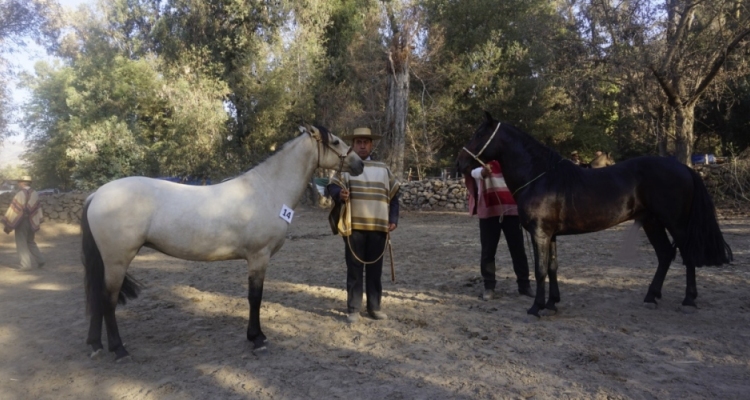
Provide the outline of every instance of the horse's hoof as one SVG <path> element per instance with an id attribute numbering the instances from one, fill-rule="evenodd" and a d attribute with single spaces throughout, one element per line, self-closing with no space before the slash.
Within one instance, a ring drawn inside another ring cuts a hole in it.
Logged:
<path id="1" fill-rule="evenodd" d="M 678 308 L 683 314 L 693 314 L 697 313 L 698 309 L 696 306 L 683 305 Z"/>
<path id="2" fill-rule="evenodd" d="M 263 345 L 257 346 L 252 350 L 253 354 L 257 356 L 262 356 L 268 354 L 268 349 L 266 345 L 264 343 Z"/>
<path id="3" fill-rule="evenodd" d="M 689 296 L 685 298 L 682 303 L 682 306 L 693 307 L 697 308 L 697 304 L 695 302 L 693 297 Z"/>
<path id="4" fill-rule="evenodd" d="M 127 355 L 120 357 L 116 357 L 115 362 L 115 363 L 120 364 L 126 364 L 132 362 L 132 356 L 128 354 Z"/>
<path id="5" fill-rule="evenodd" d="M 130 361 L 130 355 L 127 351 L 124 346 L 120 346 L 113 350 L 115 354 L 115 362 L 119 363 L 124 362 Z"/>
<path id="6" fill-rule="evenodd" d="M 267 343 L 268 341 L 266 337 L 258 337 L 253 340 L 253 353 L 257 355 L 265 354 L 267 351 Z"/>
<path id="7" fill-rule="evenodd" d="M 97 360 L 100 359 L 103 353 L 103 350 L 101 349 L 96 349 L 91 353 L 89 357 L 93 360 Z"/>
<path id="8" fill-rule="evenodd" d="M 547 307 L 544 309 L 539 311 L 540 315 L 546 317 L 554 316 L 556 315 L 558 311 L 556 307 Z"/>
<path id="9" fill-rule="evenodd" d="M 542 318 L 541 317 L 539 313 L 539 308 L 535 303 L 528 311 L 527 309 L 527 314 L 530 315 L 534 316 L 538 318 Z"/>

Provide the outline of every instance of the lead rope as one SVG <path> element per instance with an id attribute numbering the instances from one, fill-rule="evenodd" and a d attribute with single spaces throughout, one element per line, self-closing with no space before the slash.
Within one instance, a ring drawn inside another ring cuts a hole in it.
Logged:
<path id="1" fill-rule="evenodd" d="M 346 236 L 347 244 L 351 253 L 357 261 L 364 265 L 368 265 L 373 264 L 377 262 L 383 258 L 388 247 L 390 240 L 390 232 L 388 232 L 386 238 L 385 245 L 383 251 L 379 257 L 372 261 L 364 261 L 358 257 L 351 246 L 349 238 L 352 235 Z"/>

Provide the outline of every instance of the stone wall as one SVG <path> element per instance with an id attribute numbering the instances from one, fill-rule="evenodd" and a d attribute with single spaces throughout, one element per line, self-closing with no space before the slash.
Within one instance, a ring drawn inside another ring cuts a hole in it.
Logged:
<path id="1" fill-rule="evenodd" d="M 420 181 L 411 181 L 402 183 L 400 203 L 404 209 L 415 210 L 447 210 L 466 211 L 468 206 L 467 201 L 466 188 L 462 179 L 455 180 L 449 179 L 432 178 Z M 734 199 L 742 195 L 747 197 L 750 190 L 742 190 L 744 185 L 739 185 L 749 179 L 750 173 L 749 161 L 738 165 L 734 164 L 708 165 L 696 165 L 695 169 L 701 174 L 708 189 L 715 201 L 720 202 Z M 81 216 L 83 203 L 89 194 L 88 192 L 71 192 L 55 195 L 41 195 L 41 200 L 45 221 L 52 221 L 79 224 Z M 330 200 L 319 196 L 305 195 L 301 204 L 317 204 L 324 207 L 330 207 Z M 0 213 L 5 213 L 13 197 L 13 193 L 0 194 Z M 318 194 L 315 190 L 311 188 L 310 193 Z"/>
<path id="2" fill-rule="evenodd" d="M 83 203 L 89 194 L 88 192 L 71 192 L 59 194 L 40 196 L 40 200 L 45 222 L 52 221 L 79 224 L 81 218 Z M 5 193 L 0 195 L 0 213 L 4 214 L 10 204 L 15 193 Z"/>
<path id="3" fill-rule="evenodd" d="M 468 209 L 466 188 L 462 179 L 457 180 L 434 178 L 423 180 L 406 182 L 402 183 L 400 203 L 403 208 L 414 210 L 451 210 L 464 211 Z"/>

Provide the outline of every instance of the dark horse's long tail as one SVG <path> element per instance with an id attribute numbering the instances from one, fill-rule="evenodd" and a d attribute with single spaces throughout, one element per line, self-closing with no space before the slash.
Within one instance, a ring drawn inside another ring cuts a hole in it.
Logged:
<path id="1" fill-rule="evenodd" d="M 686 244 L 680 251 L 685 265 L 691 264 L 696 267 L 705 266 L 718 266 L 731 262 L 733 258 L 731 249 L 724 239 L 717 220 L 715 207 L 703 181 L 699 174 L 691 168 L 687 167 L 692 175 L 694 186 Z"/>
<path id="2" fill-rule="evenodd" d="M 93 195 L 86 202 L 82 211 L 81 221 L 82 241 L 82 259 L 85 269 L 85 279 L 84 283 L 86 294 L 87 313 L 91 315 L 102 315 L 102 307 L 104 303 L 109 297 L 104 281 L 104 263 L 101 254 L 92 234 L 89 223 L 87 213 Z M 140 285 L 132 278 L 126 275 L 118 296 L 118 303 L 125 304 L 128 298 L 136 298 L 140 290 Z"/>

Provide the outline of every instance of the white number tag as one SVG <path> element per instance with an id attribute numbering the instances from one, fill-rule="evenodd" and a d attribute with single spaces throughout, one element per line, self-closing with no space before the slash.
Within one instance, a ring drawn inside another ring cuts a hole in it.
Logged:
<path id="1" fill-rule="evenodd" d="M 281 217 L 280 218 L 284 219 L 287 223 L 291 223 L 293 217 L 294 211 L 284 204 L 279 215 Z"/>

